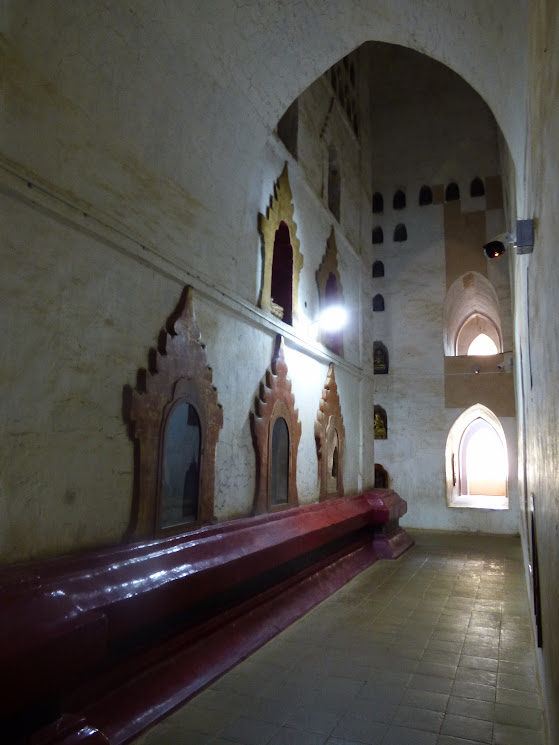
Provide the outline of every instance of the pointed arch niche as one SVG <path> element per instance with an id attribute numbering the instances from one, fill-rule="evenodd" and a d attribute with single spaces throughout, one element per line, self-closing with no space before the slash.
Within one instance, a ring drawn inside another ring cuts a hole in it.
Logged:
<path id="1" fill-rule="evenodd" d="M 320 311 L 331 305 L 344 305 L 343 292 L 338 268 L 337 251 L 334 228 L 332 227 L 326 246 L 326 250 L 319 268 L 316 273 L 319 296 L 319 305 Z M 320 340 L 326 347 L 339 356 L 343 356 L 343 329 L 337 331 L 329 332 L 322 329 Z"/>
<path id="2" fill-rule="evenodd" d="M 500 421 L 490 409 L 479 403 L 469 408 L 459 416 L 451 428 L 447 440 L 445 456 L 446 474 L 447 506 L 499 510 L 508 509 L 508 463 L 506 438 Z"/>
<path id="3" fill-rule="evenodd" d="M 459 276 L 452 284 L 448 290 L 444 304 L 444 335 L 443 340 L 445 356 L 467 355 L 472 341 L 481 334 L 488 336 L 494 343 L 498 354 L 503 351 L 502 333 L 499 302 L 496 291 L 489 280 L 478 272 L 472 271 Z"/>
<path id="4" fill-rule="evenodd" d="M 343 462 L 345 443 L 345 431 L 336 381 L 334 371 L 334 366 L 332 362 L 329 367 L 314 428 L 318 462 L 319 488 L 319 501 L 344 496 L 343 477 Z"/>
<path id="5" fill-rule="evenodd" d="M 290 325 L 296 325 L 298 318 L 298 294 L 300 274 L 303 264 L 303 257 L 300 251 L 300 244 L 296 232 L 297 227 L 294 218 L 294 209 L 286 162 L 282 172 L 274 187 L 273 193 L 265 216 L 259 213 L 259 230 L 262 241 L 262 284 L 259 303 L 260 307 L 268 311 Z"/>
<path id="6" fill-rule="evenodd" d="M 134 497 L 130 533 L 135 537 L 153 537 L 192 530 L 214 519 L 214 488 L 216 448 L 220 430 L 223 425 L 223 410 L 217 399 L 217 390 L 212 384 L 212 373 L 194 314 L 192 287 L 186 287 L 177 306 L 160 335 L 158 349 L 150 349 L 148 367 L 139 371 L 136 389 L 126 386 L 124 390 L 124 412 L 134 444 Z"/>
<path id="7" fill-rule="evenodd" d="M 254 508 L 254 515 L 277 511 L 297 506 L 298 500 L 296 479 L 297 469 L 297 455 L 301 432 L 301 426 L 295 404 L 291 383 L 287 376 L 287 365 L 285 360 L 283 338 L 277 335 L 272 361 L 260 386 L 259 394 L 255 399 L 255 411 L 250 415 L 251 427 L 256 456 L 256 488 Z"/>

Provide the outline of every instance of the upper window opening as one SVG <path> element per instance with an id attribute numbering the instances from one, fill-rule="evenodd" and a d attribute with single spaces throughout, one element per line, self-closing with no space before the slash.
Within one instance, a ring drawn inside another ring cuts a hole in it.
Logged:
<path id="1" fill-rule="evenodd" d="M 485 190 L 483 181 L 478 177 L 477 177 L 472 180 L 470 187 L 470 197 L 479 197 L 485 195 Z"/>
<path id="2" fill-rule="evenodd" d="M 277 127 L 277 132 L 278 136 L 292 156 L 297 160 L 298 150 L 298 121 L 299 117 L 298 104 L 297 98 L 288 108 L 279 121 Z"/>
<path id="3" fill-rule="evenodd" d="M 432 190 L 429 186 L 425 185 L 421 187 L 419 194 L 419 205 L 424 206 L 432 204 L 433 200 L 433 195 Z"/>
<path id="4" fill-rule="evenodd" d="M 380 192 L 375 192 L 373 196 L 372 203 L 372 209 L 373 213 L 382 213 L 384 209 L 384 205 L 383 196 Z"/>
<path id="5" fill-rule="evenodd" d="M 406 198 L 405 194 L 402 190 L 398 190 L 394 195 L 393 202 L 393 208 L 396 210 L 400 210 L 406 207 Z"/>
<path id="6" fill-rule="evenodd" d="M 341 175 L 335 146 L 332 143 L 329 148 L 328 173 L 328 207 L 337 220 L 340 220 L 341 183 Z"/>
<path id="7" fill-rule="evenodd" d="M 373 263 L 372 270 L 372 278 L 380 278 L 385 276 L 385 270 L 384 265 L 382 261 L 377 260 Z"/>
<path id="8" fill-rule="evenodd" d="M 288 324 L 292 325 L 292 300 L 293 252 L 290 239 L 289 228 L 283 220 L 279 226 L 275 235 L 273 255 L 271 285 L 272 312 Z"/>
<path id="9" fill-rule="evenodd" d="M 452 182 L 447 185 L 445 192 L 445 201 L 455 201 L 460 199 L 460 191 L 457 183 Z"/>
<path id="10" fill-rule="evenodd" d="M 467 352 L 468 355 L 493 355 L 498 354 L 498 350 L 496 344 L 490 337 L 483 333 L 480 333 L 471 343 Z"/>

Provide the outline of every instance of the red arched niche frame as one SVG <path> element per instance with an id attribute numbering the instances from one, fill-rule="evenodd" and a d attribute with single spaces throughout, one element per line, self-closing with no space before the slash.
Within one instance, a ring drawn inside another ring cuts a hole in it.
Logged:
<path id="1" fill-rule="evenodd" d="M 296 479 L 297 469 L 297 453 L 302 430 L 295 404 L 291 382 L 287 376 L 287 365 L 285 360 L 283 338 L 277 335 L 272 361 L 260 386 L 259 393 L 255 400 L 255 410 L 250 416 L 253 441 L 256 457 L 256 479 L 254 515 L 278 511 L 297 506 L 298 500 Z M 286 421 L 289 439 L 287 472 L 288 476 L 287 501 L 277 504 L 272 504 L 272 435 L 275 423 L 280 417 Z"/>
<path id="2" fill-rule="evenodd" d="M 220 430 L 223 425 L 223 410 L 217 399 L 217 391 L 212 382 L 212 369 L 208 366 L 205 349 L 193 310 L 193 289 L 187 285 L 182 293 L 179 303 L 159 336 L 158 348 L 150 350 L 148 357 L 148 370 L 139 370 L 136 388 L 126 386 L 124 392 L 124 413 L 134 444 L 134 496 L 129 532 L 131 536 L 145 538 L 189 531 L 214 520 L 214 489 L 216 448 Z M 174 409 L 183 402 L 190 404 L 196 411 L 200 424 L 200 447 L 197 518 L 166 527 L 161 526 L 161 473 L 165 447 L 167 423 Z"/>

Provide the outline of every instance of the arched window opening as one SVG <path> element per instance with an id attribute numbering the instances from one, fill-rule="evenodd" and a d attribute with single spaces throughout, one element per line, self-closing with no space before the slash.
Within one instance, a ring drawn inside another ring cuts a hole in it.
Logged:
<path id="1" fill-rule="evenodd" d="M 499 330 L 493 321 L 486 316 L 479 313 L 472 313 L 464 322 L 460 328 L 456 336 L 456 355 L 493 355 L 502 352 L 502 345 L 501 336 Z"/>
<path id="2" fill-rule="evenodd" d="M 288 503 L 289 493 L 289 431 L 285 418 L 279 417 L 274 424 L 272 433 L 271 454 L 271 472 L 270 499 L 272 506 Z"/>
<path id="3" fill-rule="evenodd" d="M 424 206 L 432 204 L 433 198 L 432 189 L 427 185 L 423 185 L 420 190 L 419 195 L 419 205 Z"/>
<path id="4" fill-rule="evenodd" d="M 329 209 L 339 222 L 340 220 L 341 183 L 341 175 L 335 146 L 332 143 L 329 148 L 328 173 L 328 205 Z"/>
<path id="5" fill-rule="evenodd" d="M 385 309 L 385 305 L 383 296 L 380 294 L 378 294 L 374 296 L 372 306 L 373 304 L 373 312 L 378 311 L 378 312 L 386 310 Z"/>
<path id="6" fill-rule="evenodd" d="M 382 407 L 378 405 L 374 405 L 374 440 L 387 440 L 387 416 L 386 412 Z"/>
<path id="7" fill-rule="evenodd" d="M 394 242 L 403 242 L 407 240 L 407 230 L 405 224 L 398 224 L 395 228 L 393 238 Z"/>
<path id="8" fill-rule="evenodd" d="M 445 357 L 462 356 L 475 353 L 470 350 L 470 344 L 482 333 L 494 342 L 497 351 L 493 353 L 503 353 L 503 340 L 498 296 L 495 289 L 489 280 L 477 272 L 469 271 L 457 278 L 448 289 L 443 308 L 444 312 L 443 340 Z"/>
<path id="9" fill-rule="evenodd" d="M 485 356 L 498 354 L 498 350 L 494 342 L 490 337 L 483 333 L 481 333 L 472 341 L 468 348 L 467 355 L 471 356 L 478 355 Z"/>
<path id="10" fill-rule="evenodd" d="M 378 226 L 373 229 L 372 234 L 372 243 L 375 244 L 382 244 L 384 239 L 383 235 L 383 231 L 382 227 Z"/>
<path id="11" fill-rule="evenodd" d="M 393 199 L 393 209 L 398 210 L 404 209 L 406 206 L 406 198 L 405 194 L 401 189 L 395 192 Z"/>
<path id="12" fill-rule="evenodd" d="M 372 278 L 381 278 L 385 276 L 385 270 L 384 265 L 382 261 L 377 260 L 373 263 L 372 270 Z"/>
<path id="13" fill-rule="evenodd" d="M 198 500 L 199 492 L 201 427 L 199 417 L 194 406 L 184 401 L 174 407 L 166 423 L 164 439 L 164 452 L 161 477 L 160 499 L 161 519 L 161 528 L 167 528 L 182 523 L 196 521 L 198 516 Z"/>
<path id="14" fill-rule="evenodd" d="M 481 404 L 476 404 L 464 412 L 456 421 L 449 432 L 446 448 L 446 467 L 447 503 L 449 507 L 460 507 L 494 509 L 508 509 L 508 461 L 506 440 L 502 426 L 498 418 L 486 407 Z"/>
<path id="15" fill-rule="evenodd" d="M 459 451 L 459 493 L 463 496 L 467 495 L 505 497 L 508 468 L 506 452 L 502 442 L 493 426 L 479 417 L 467 427 L 462 436 Z"/>
<path id="16" fill-rule="evenodd" d="M 470 197 L 479 197 L 485 195 L 485 190 L 483 181 L 478 176 L 472 180 L 470 187 Z"/>
<path id="17" fill-rule="evenodd" d="M 298 120 L 299 116 L 298 105 L 298 99 L 296 99 L 288 108 L 279 121 L 277 127 L 277 132 L 278 136 L 292 156 L 297 160 L 298 134 Z"/>
<path id="18" fill-rule="evenodd" d="M 282 221 L 275 235 L 272 266 L 271 291 L 272 312 L 286 323 L 292 325 L 293 250 L 291 245 L 289 229 L 286 223 Z"/>
<path id="19" fill-rule="evenodd" d="M 377 213 L 382 213 L 384 210 L 384 206 L 383 195 L 379 192 L 374 192 L 372 200 L 372 212 L 376 214 Z"/>
<path id="20" fill-rule="evenodd" d="M 445 201 L 455 201 L 460 199 L 460 192 L 457 183 L 452 182 L 447 185 L 445 192 Z"/>

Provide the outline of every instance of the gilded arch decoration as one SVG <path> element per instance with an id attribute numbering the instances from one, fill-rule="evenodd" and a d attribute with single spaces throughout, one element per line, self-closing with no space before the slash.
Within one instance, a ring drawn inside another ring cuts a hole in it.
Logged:
<path id="1" fill-rule="evenodd" d="M 333 363 L 330 363 L 320 402 L 316 421 L 314 426 L 318 463 L 319 485 L 319 501 L 344 496 L 343 475 L 343 466 L 345 442 L 345 431 Z"/>
<path id="2" fill-rule="evenodd" d="M 298 506 L 298 499 L 296 478 L 297 470 L 297 454 L 302 428 L 299 420 L 285 359 L 283 338 L 278 334 L 271 364 L 267 370 L 264 379 L 261 383 L 259 393 L 255 400 L 254 412 L 250 415 L 252 434 L 256 457 L 256 483 L 254 509 L 254 515 Z M 272 492 L 274 473 L 274 454 L 272 450 L 274 430 L 276 423 L 280 418 L 284 420 L 288 436 L 285 468 L 287 477 L 285 500 L 276 501 Z"/>
<path id="3" fill-rule="evenodd" d="M 217 399 L 217 390 L 212 384 L 212 370 L 207 364 L 206 352 L 194 314 L 192 288 L 188 286 L 184 289 L 177 307 L 160 334 L 158 348 L 149 350 L 148 369 L 139 370 L 136 388 L 126 386 L 124 392 L 124 412 L 134 444 L 134 494 L 132 514 L 129 532 L 135 537 L 150 537 L 191 530 L 214 519 L 214 485 L 216 448 L 220 430 L 223 425 L 223 410 Z M 167 429 L 172 414 L 183 403 L 188 404 L 189 419 L 195 419 L 199 434 L 199 457 L 196 488 L 197 502 L 194 515 L 174 525 L 165 525 L 162 516 L 163 469 L 166 451 Z"/>
<path id="4" fill-rule="evenodd" d="M 282 222 L 287 226 L 293 255 L 293 262 L 291 282 L 292 296 L 292 315 L 293 321 L 298 320 L 298 294 L 300 274 L 303 264 L 303 256 L 300 251 L 300 244 L 297 234 L 297 226 L 294 220 L 294 209 L 292 193 L 288 177 L 287 162 L 280 176 L 275 184 L 265 216 L 259 213 L 258 223 L 262 241 L 263 269 L 262 284 L 259 304 L 261 308 L 275 315 L 280 315 L 272 296 L 272 272 L 274 256 L 274 246 L 277 232 Z"/>

